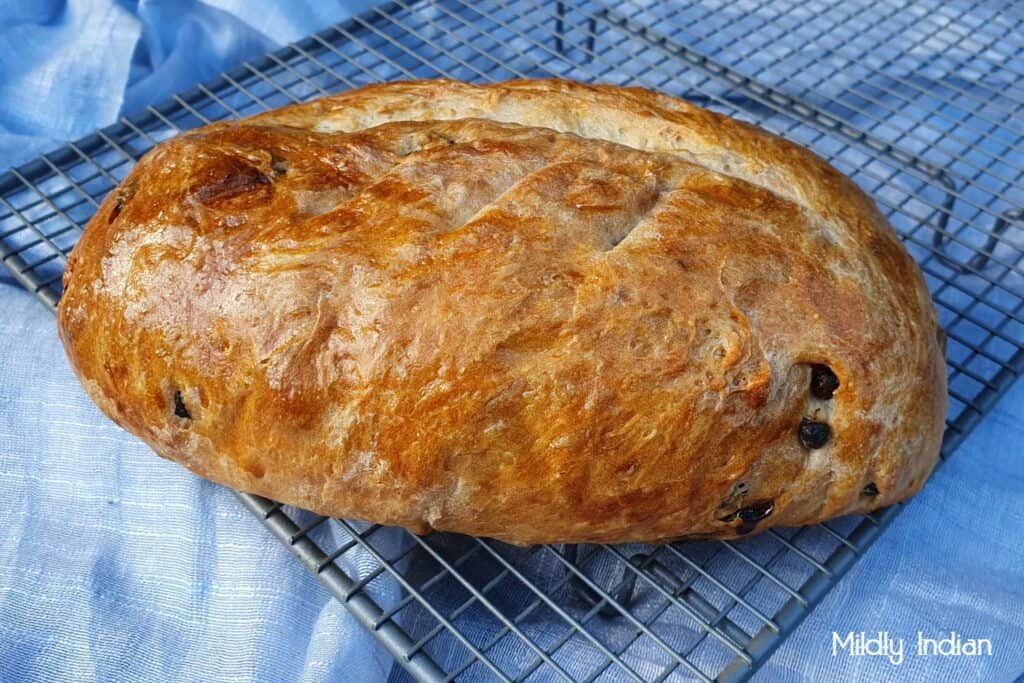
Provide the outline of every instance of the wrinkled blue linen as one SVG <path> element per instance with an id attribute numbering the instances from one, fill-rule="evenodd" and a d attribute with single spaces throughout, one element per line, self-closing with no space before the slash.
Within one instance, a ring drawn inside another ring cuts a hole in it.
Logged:
<path id="1" fill-rule="evenodd" d="M 119 114 L 131 113 L 213 77 L 227 69 L 375 5 L 374 0 L 306 0 L 283 2 L 272 0 L 74 0 L 20 0 L 0 3 L 0 168 L 17 165 L 68 140 L 74 140 L 116 120 Z"/>
<path id="2" fill-rule="evenodd" d="M 67 366 L 50 314 L 5 274 L 0 275 L 0 552 L 0 681 L 215 680 L 298 681 L 407 680 L 407 676 L 356 622 L 228 492 L 152 455 L 145 446 L 110 423 L 90 404 Z M 1018 381 L 886 532 L 757 674 L 756 680 L 1011 680 L 1024 671 L 1024 528 L 1024 384 Z M 18 163 L 229 67 L 324 26 L 371 3 L 277 3 L 269 0 L 144 2 L 87 0 L 72 2 L 9 2 L 0 8 L 0 167 Z M 832 632 L 883 630 L 912 644 L 918 630 L 992 639 L 995 654 L 989 658 L 909 657 L 896 669 L 880 657 L 831 656 Z M 931 80 L 954 76 L 968 89 L 974 75 L 936 64 L 925 46 L 911 54 L 914 70 Z M 349 554 L 345 569 L 361 578 L 375 566 L 365 555 Z M 393 581 L 375 581 L 380 602 L 392 605 L 401 595 Z M 540 642 L 554 638 L 560 630 L 533 622 L 522 627 Z M 719 15 L 700 24 L 707 35 L 715 34 L 736 16 Z M 641 671 L 659 670 L 641 651 L 635 658 Z M 499 648 L 494 655 L 512 660 L 533 655 Z M 413 610 L 404 625 L 416 633 L 424 629 Z M 567 658 L 591 656 L 569 642 Z M 843 83 L 827 83 L 830 97 L 839 97 Z M 808 59 L 829 59 L 804 46 Z M 489 626 L 466 619 L 466 630 Z M 720 59 L 736 58 L 724 45 Z"/>

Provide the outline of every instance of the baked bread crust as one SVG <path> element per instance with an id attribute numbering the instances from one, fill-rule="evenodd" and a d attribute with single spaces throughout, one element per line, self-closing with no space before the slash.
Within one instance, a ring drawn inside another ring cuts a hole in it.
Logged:
<path id="1" fill-rule="evenodd" d="M 105 200 L 68 260 L 59 315 L 60 336 L 87 391 L 107 415 L 165 456 L 214 481 L 332 516 L 355 517 L 423 532 L 435 528 L 520 543 L 661 541 L 683 538 L 731 538 L 777 525 L 801 525 L 891 504 L 917 492 L 937 460 L 947 404 L 942 334 L 921 274 L 875 206 L 857 187 L 816 155 L 758 129 L 651 91 L 557 81 L 518 81 L 480 87 L 446 80 L 377 85 L 186 133 L 155 147 Z M 809 390 L 813 365 L 830 367 L 840 386 L 816 399 Z M 826 441 L 798 436 L 807 419 L 830 426 Z"/>

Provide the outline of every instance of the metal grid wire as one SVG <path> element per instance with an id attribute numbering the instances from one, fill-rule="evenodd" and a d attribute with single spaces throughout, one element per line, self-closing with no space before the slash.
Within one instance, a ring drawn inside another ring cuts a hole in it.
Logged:
<path id="1" fill-rule="evenodd" d="M 69 251 L 100 200 L 153 144 L 208 121 L 241 116 L 376 81 L 444 76 L 473 81 L 552 76 L 651 87 L 757 124 L 817 151 L 874 196 L 926 274 L 949 339 L 950 412 L 943 454 L 948 454 L 1024 366 L 1024 258 L 1019 231 L 1024 203 L 1024 100 L 1021 23 L 976 5 L 884 0 L 867 7 L 838 0 L 671 3 L 441 0 L 433 3 L 398 0 L 314 35 L 8 173 L 0 181 L 0 256 L 16 277 L 52 308 L 60 298 L 60 278 Z M 755 670 L 896 514 L 896 508 L 801 529 L 775 529 L 749 540 L 650 547 L 602 546 L 516 548 L 487 540 L 434 533 L 422 538 L 378 526 L 323 518 L 244 494 L 238 496 L 383 643 L 411 676 L 419 679 L 580 680 L 745 679 Z M 371 566 L 357 576 L 344 571 L 342 561 L 358 553 Z M 925 54 L 909 72 L 889 68 L 919 51 Z M 402 598 L 388 602 L 381 587 L 391 581 L 402 587 Z M 923 79 L 954 67 L 960 77 Z M 996 74 L 1009 75 L 1009 85 L 991 85 Z"/>

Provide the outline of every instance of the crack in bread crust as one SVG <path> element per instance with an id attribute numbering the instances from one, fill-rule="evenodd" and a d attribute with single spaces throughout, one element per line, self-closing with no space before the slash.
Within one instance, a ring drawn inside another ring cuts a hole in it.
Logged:
<path id="1" fill-rule="evenodd" d="M 871 201 L 845 178 L 808 151 L 744 124 L 649 91 L 555 81 L 523 81 L 483 86 L 428 80 L 374 86 L 187 133 L 152 150 L 104 202 L 69 259 L 58 325 L 73 366 L 102 410 L 164 455 L 218 482 L 331 515 L 495 537 L 515 543 L 656 541 L 680 537 L 727 538 L 780 524 L 804 524 L 894 503 L 915 492 L 936 462 L 945 411 L 945 371 L 934 309 L 919 272 Z M 798 438 L 814 365 L 827 365 L 839 384 L 824 410 L 832 438 L 810 451 Z M 170 398 L 175 394 L 187 403 L 189 418 Z M 879 495 L 860 495 L 869 481 Z"/>

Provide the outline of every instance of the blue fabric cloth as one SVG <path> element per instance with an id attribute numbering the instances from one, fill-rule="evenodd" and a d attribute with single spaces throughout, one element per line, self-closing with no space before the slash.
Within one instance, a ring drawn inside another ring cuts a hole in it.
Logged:
<path id="1" fill-rule="evenodd" d="M 0 3 L 0 168 L 28 161 L 41 152 L 115 121 L 119 114 L 130 113 L 211 78 L 225 69 L 375 5 L 374 0 L 305 0 L 282 3 L 270 0 L 53 0 L 24 0 Z"/>
<path id="2" fill-rule="evenodd" d="M 50 314 L 6 275 L 0 275 L 0 554 L 0 680 L 179 680 L 338 681 L 401 678 L 389 657 L 229 493 L 153 456 L 143 445 L 108 422 L 87 399 L 67 366 Z M 763 667 L 759 680 L 889 680 L 893 678 L 1010 680 L 1024 671 L 1024 546 L 1017 540 L 1024 527 L 1024 457 L 1024 384 L 1018 382 L 883 536 Z M 89 132 L 145 105 L 371 4 L 224 0 L 195 1 L 25 0 L 0 6 L 0 167 L 26 161 L 47 148 Z M 832 633 L 885 631 L 912 647 L 919 629 L 932 636 L 951 631 L 994 642 L 992 658 L 908 657 L 897 669 L 879 657 L 832 656 Z M 396 584 L 383 580 L 374 583 L 378 601 L 390 605 L 400 596 Z M 369 558 L 352 553 L 345 568 L 363 577 L 373 566 Z M 918 72 L 941 78 L 924 49 L 914 54 Z"/>

